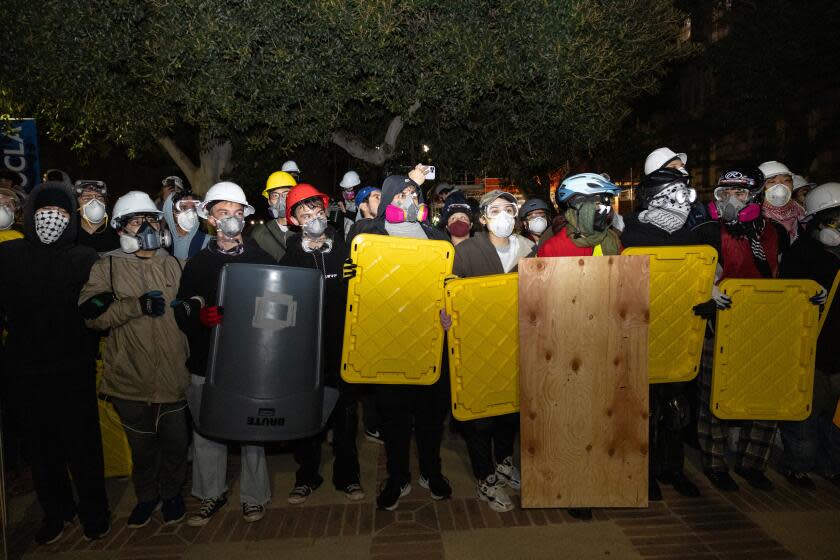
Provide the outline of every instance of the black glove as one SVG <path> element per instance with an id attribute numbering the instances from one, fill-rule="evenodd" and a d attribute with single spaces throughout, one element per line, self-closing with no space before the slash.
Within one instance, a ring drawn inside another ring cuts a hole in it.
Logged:
<path id="1" fill-rule="evenodd" d="M 716 312 L 718 308 L 718 304 L 713 298 L 707 301 L 700 304 L 695 305 L 692 309 L 694 314 L 706 320 L 711 320 L 715 318 Z"/>
<path id="2" fill-rule="evenodd" d="M 116 298 L 112 292 L 104 292 L 91 297 L 80 305 L 79 308 L 81 314 L 84 319 L 93 319 L 97 318 L 106 311 Z"/>
<path id="3" fill-rule="evenodd" d="M 201 304 L 196 298 L 190 298 L 185 300 L 176 299 L 171 302 L 170 305 L 173 309 L 176 321 L 180 325 L 184 325 L 188 324 L 189 320 L 192 316 L 197 316 L 201 308 Z"/>
<path id="4" fill-rule="evenodd" d="M 161 291 L 154 290 L 144 294 L 139 298 L 139 302 L 142 313 L 145 315 L 154 317 L 161 316 L 165 313 L 166 306 L 166 302 Z"/>

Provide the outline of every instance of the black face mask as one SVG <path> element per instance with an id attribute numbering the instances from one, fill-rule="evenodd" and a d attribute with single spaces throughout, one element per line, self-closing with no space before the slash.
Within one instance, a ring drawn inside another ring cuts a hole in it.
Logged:
<path id="1" fill-rule="evenodd" d="M 138 240 L 141 250 L 156 250 L 160 248 L 169 246 L 170 237 L 168 232 L 164 231 L 158 231 L 147 222 L 144 222 L 134 236 Z"/>

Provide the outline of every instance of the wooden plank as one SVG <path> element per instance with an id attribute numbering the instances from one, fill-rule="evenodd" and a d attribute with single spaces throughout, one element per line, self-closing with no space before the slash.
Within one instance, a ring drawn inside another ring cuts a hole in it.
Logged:
<path id="1" fill-rule="evenodd" d="M 519 285 L 522 506 L 530 508 L 559 507 L 647 507 L 648 412 L 647 339 L 649 316 L 649 265 L 647 256 L 525 259 L 519 265 Z"/>

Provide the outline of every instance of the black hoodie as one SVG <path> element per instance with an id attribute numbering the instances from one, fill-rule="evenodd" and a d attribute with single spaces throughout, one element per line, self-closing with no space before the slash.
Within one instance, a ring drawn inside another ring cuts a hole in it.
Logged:
<path id="1" fill-rule="evenodd" d="M 395 196 L 408 186 L 416 186 L 420 205 L 424 202 L 422 191 L 416 183 L 408 177 L 403 175 L 393 175 L 386 178 L 383 184 L 380 202 L 376 218 L 366 223 L 357 233 L 368 233 L 384 235 L 389 235 L 385 226 L 385 214 L 387 206 L 392 202 Z M 449 241 L 449 238 L 445 232 L 422 221 L 420 225 L 429 240 L 442 240 Z M 352 238 L 348 235 L 347 242 L 348 252 L 352 243 Z"/>
<path id="2" fill-rule="evenodd" d="M 48 182 L 36 187 L 27 199 L 24 211 L 24 238 L 10 241 L 0 244 L 0 310 L 4 315 L 9 333 L 5 348 L 5 372 L 9 375 L 27 375 L 44 374 L 61 375 L 92 372 L 95 358 L 91 351 L 88 332 L 78 309 L 79 293 L 87 281 L 91 269 L 98 256 L 94 249 L 76 244 L 75 239 L 78 227 L 75 196 L 70 187 L 59 182 Z M 70 222 L 58 240 L 49 245 L 42 243 L 35 232 L 34 221 L 34 205 L 40 191 L 54 188 L 67 196 Z"/>

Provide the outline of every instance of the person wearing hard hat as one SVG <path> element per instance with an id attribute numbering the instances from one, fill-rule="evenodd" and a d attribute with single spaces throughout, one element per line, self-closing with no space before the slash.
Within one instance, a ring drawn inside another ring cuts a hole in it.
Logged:
<path id="1" fill-rule="evenodd" d="M 796 487 L 811 490 L 817 488 L 807 473 L 815 471 L 840 488 L 840 428 L 831 421 L 840 396 L 840 348 L 837 343 L 840 338 L 840 297 L 834 297 L 817 343 L 812 409 L 809 418 L 800 422 L 779 422 L 784 449 L 781 461 L 782 471 L 789 483 Z M 835 277 L 840 269 L 840 183 L 830 182 L 813 188 L 805 198 L 805 209 L 808 222 L 804 232 L 785 254 L 781 264 L 780 277 L 814 280 L 824 287 L 831 287 Z"/>
<path id="2" fill-rule="evenodd" d="M 641 210 L 628 216 L 620 238 L 624 247 L 643 246 L 673 246 L 696 245 L 704 243 L 698 235 L 687 223 L 697 193 L 691 186 L 690 177 L 673 168 L 663 167 L 643 177 L 637 189 L 641 203 Z M 699 489 L 684 473 L 684 448 L 682 431 L 687 425 L 691 416 L 690 409 L 691 383 L 660 383 L 650 385 L 649 390 L 650 413 L 649 418 L 650 449 L 649 460 L 649 500 L 662 500 L 659 482 L 670 485 L 682 496 L 699 497 Z M 714 303 L 704 308 L 714 312 Z"/>
<path id="3" fill-rule="evenodd" d="M 85 538 L 95 541 L 110 532 L 110 514 L 104 479 L 103 456 L 95 383 L 95 358 L 78 304 L 79 295 L 98 256 L 94 249 L 76 244 L 78 213 L 72 185 L 56 182 L 46 182 L 36 187 L 29 196 L 24 213 L 24 237 L 0 244 L 0 313 L 8 331 L 4 352 L 4 374 L 12 388 L 11 393 L 19 406 L 37 498 L 45 516 L 35 536 L 37 544 L 57 542 L 78 514 Z"/>
<path id="4" fill-rule="evenodd" d="M 254 208 L 247 201 L 243 190 L 235 183 L 225 181 L 212 185 L 198 209 L 199 216 L 215 229 L 216 237 L 202 250 L 188 261 L 184 268 L 176 300 L 172 303 L 178 325 L 187 336 L 190 352 L 186 364 L 191 374 L 191 383 L 187 393 L 200 394 L 205 380 L 212 329 L 223 321 L 223 311 L 217 304 L 219 278 L 223 267 L 230 263 L 276 264 L 275 259 L 250 239 L 244 239 L 242 234 L 246 218 L 254 213 Z M 192 485 L 192 494 L 201 500 L 200 508 L 186 520 L 189 526 L 204 526 L 227 503 L 226 467 L 228 451 L 226 442 L 211 440 L 194 431 L 194 451 Z M 263 445 L 241 444 L 241 457 L 240 499 L 244 521 L 249 522 L 259 521 L 265 514 L 265 505 L 270 499 L 270 483 Z M 199 417 L 200 410 L 191 410 L 193 417 Z"/>
<path id="5" fill-rule="evenodd" d="M 355 202 L 355 189 L 361 182 L 360 178 L 357 172 L 349 169 L 343 176 L 339 184 L 341 191 L 342 200 L 339 203 L 339 207 L 344 215 L 343 225 L 344 229 L 343 232 L 345 236 L 348 235 L 357 217 L 357 206 Z"/>
<path id="6" fill-rule="evenodd" d="M 798 174 L 793 174 L 793 190 L 792 199 L 804 209 L 805 207 L 805 202 L 808 192 L 818 184 L 810 182 L 804 177 Z"/>
<path id="7" fill-rule="evenodd" d="M 93 180 L 78 180 L 73 184 L 81 217 L 77 240 L 79 244 L 94 248 L 100 255 L 120 247 L 119 238 L 114 229 L 108 227 L 107 202 L 107 186 L 103 181 Z"/>
<path id="8" fill-rule="evenodd" d="M 762 216 L 782 225 L 787 232 L 791 242 L 796 240 L 800 232 L 800 224 L 805 214 L 804 209 L 792 199 L 793 186 L 793 173 L 782 163 L 775 161 L 767 161 L 758 166 L 765 178 L 764 187 L 764 200 L 762 204 Z"/>
<path id="9" fill-rule="evenodd" d="M 283 163 L 281 167 L 281 171 L 288 173 L 293 177 L 296 182 L 300 182 L 301 172 L 296 162 L 291 160 L 288 160 Z"/>
<path id="10" fill-rule="evenodd" d="M 324 295 L 322 351 L 325 384 L 339 389 L 339 398 L 331 417 L 334 457 L 332 480 L 334 487 L 352 501 L 363 500 L 365 495 L 360 483 L 360 472 L 356 441 L 358 418 L 359 387 L 345 382 L 340 378 L 341 357 L 347 292 L 342 273 L 346 251 L 343 232 L 337 231 L 327 220 L 328 197 L 309 184 L 298 184 L 288 193 L 287 220 L 302 230 L 289 237 L 286 253 L 279 264 L 285 266 L 318 269 L 324 280 Z M 321 485 L 323 480 L 319 473 L 321 458 L 321 444 L 325 435 L 321 434 L 294 442 L 294 455 L 299 467 L 296 473 L 295 484 L 288 497 L 288 503 L 301 504 Z"/>
<path id="11" fill-rule="evenodd" d="M 688 176 L 688 172 L 685 167 L 687 163 L 687 155 L 684 153 L 675 153 L 670 148 L 664 147 L 656 149 L 649 154 L 646 159 L 644 165 L 644 174 L 649 175 L 658 169 L 667 168 L 676 169 Z"/>
<path id="12" fill-rule="evenodd" d="M 754 166 L 734 166 L 725 168 L 720 173 L 714 195 L 715 200 L 707 205 L 711 220 L 694 228 L 703 243 L 715 247 L 719 256 L 712 294 L 714 302 L 702 304 L 707 310 L 707 318 L 711 321 L 731 308 L 732 298 L 718 289 L 719 281 L 729 278 L 777 278 L 779 273 L 779 256 L 788 244 L 786 231 L 778 223 L 762 218 L 760 204 L 763 199 L 765 180 L 762 171 Z M 738 490 L 738 485 L 729 473 L 726 454 L 729 427 L 733 423 L 715 417 L 710 406 L 712 376 L 715 354 L 711 328 L 707 329 L 697 381 L 700 404 L 698 409 L 697 432 L 704 474 L 718 490 L 729 492 Z M 777 421 L 751 420 L 739 422 L 740 433 L 735 460 L 734 471 L 754 488 L 764 491 L 773 491 L 774 484 L 765 474 L 777 425 Z M 699 305 L 694 312 L 704 316 Z M 811 302 L 818 304 L 818 297 Z"/>
<path id="13" fill-rule="evenodd" d="M 287 219 L 287 197 L 289 192 L 297 183 L 294 177 L 286 171 L 278 171 L 270 174 L 261 195 L 268 201 L 270 215 L 272 219 L 264 223 L 256 225 L 251 232 L 251 238 L 266 252 L 279 262 L 285 253 L 287 240 L 290 234 Z"/>
<path id="14" fill-rule="evenodd" d="M 163 214 L 145 192 L 132 191 L 116 200 L 110 225 L 119 235 L 120 248 L 106 253 L 93 267 L 79 297 L 80 310 L 88 327 L 102 331 L 108 330 L 103 353 L 104 373 L 98 389 L 113 405 L 125 430 L 132 456 L 132 479 L 137 503 L 128 517 L 127 526 L 133 529 L 147 525 L 155 511 L 160 507 L 163 524 L 179 523 L 185 517 L 185 506 L 181 493 L 187 472 L 188 429 L 185 391 L 190 379 L 185 363 L 189 350 L 185 336 L 179 329 L 169 302 L 175 299 L 182 272 L 182 264 L 165 250 L 170 243 L 170 236 L 163 226 Z"/>

